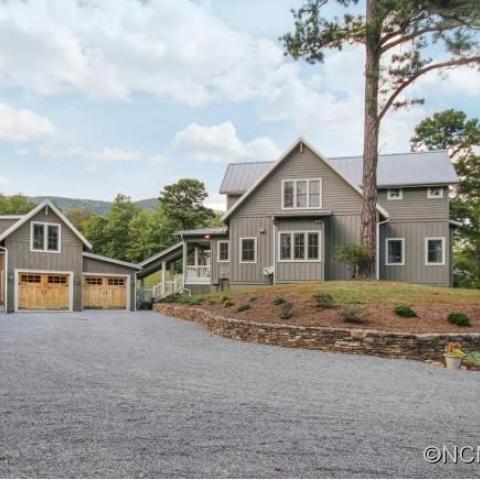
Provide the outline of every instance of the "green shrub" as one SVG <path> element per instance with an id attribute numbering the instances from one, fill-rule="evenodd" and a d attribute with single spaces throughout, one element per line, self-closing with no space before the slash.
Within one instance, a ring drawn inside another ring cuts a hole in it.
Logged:
<path id="1" fill-rule="evenodd" d="M 284 302 L 286 303 L 282 303 L 279 305 L 280 317 L 282 319 L 290 319 L 293 315 L 293 305 L 288 302 Z"/>
<path id="2" fill-rule="evenodd" d="M 394 313 L 399 316 L 407 318 L 417 317 L 417 313 L 410 306 L 405 304 L 400 304 L 402 305 L 397 305 L 394 309 Z"/>
<path id="3" fill-rule="evenodd" d="M 273 301 L 272 303 L 275 305 L 280 305 L 286 303 L 287 303 L 286 300 L 281 297 L 276 297 Z"/>
<path id="4" fill-rule="evenodd" d="M 324 292 L 320 292 L 313 295 L 314 300 L 315 299 L 317 308 L 323 308 L 321 309 L 332 308 L 335 304 L 334 299 L 332 295 L 328 293 Z"/>
<path id="5" fill-rule="evenodd" d="M 182 295 L 180 293 L 176 292 L 168 295 L 158 300 L 159 303 L 181 303 L 181 299 Z"/>
<path id="6" fill-rule="evenodd" d="M 469 365 L 480 367 L 480 352 L 474 351 L 469 353 L 464 357 L 463 362 L 464 364 Z"/>
<path id="7" fill-rule="evenodd" d="M 339 247 L 336 250 L 335 260 L 348 265 L 351 271 L 351 277 L 354 279 L 366 272 L 372 259 L 372 255 L 366 247 L 360 244 L 352 244 Z"/>
<path id="8" fill-rule="evenodd" d="M 224 303 L 229 300 L 230 300 L 230 297 L 227 295 L 222 295 L 221 299 L 220 297 L 220 302 L 223 303 Z"/>
<path id="9" fill-rule="evenodd" d="M 184 303 L 192 306 L 199 305 L 203 304 L 204 300 L 205 300 L 203 296 L 199 295 L 193 295 L 189 297 L 185 297 L 185 301 Z"/>
<path id="10" fill-rule="evenodd" d="M 256 301 L 258 297 L 254 296 L 249 298 L 249 302 L 253 303 L 254 302 Z"/>
<path id="11" fill-rule="evenodd" d="M 345 322 L 352 323 L 357 323 L 355 324 L 362 323 L 364 321 L 361 315 L 361 311 L 359 307 L 355 306 L 345 306 L 342 310 L 341 314 L 342 318 Z"/>
<path id="12" fill-rule="evenodd" d="M 449 312 L 447 319 L 449 323 L 459 326 L 469 326 L 472 324 L 468 315 L 462 312 L 451 312 L 450 314 Z"/>
<path id="13" fill-rule="evenodd" d="M 223 304 L 225 308 L 228 308 L 233 306 L 234 304 L 234 302 L 230 300 L 226 300 Z"/>
<path id="14" fill-rule="evenodd" d="M 235 310 L 237 313 L 245 311 L 250 309 L 251 307 L 251 305 L 247 304 L 241 304 L 237 306 Z"/>

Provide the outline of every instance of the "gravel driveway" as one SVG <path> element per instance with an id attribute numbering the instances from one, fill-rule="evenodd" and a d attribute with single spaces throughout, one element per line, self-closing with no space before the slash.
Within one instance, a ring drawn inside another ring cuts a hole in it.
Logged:
<path id="1" fill-rule="evenodd" d="M 412 361 L 400 361 L 263 346 L 214 337 L 192 323 L 166 318 L 151 312 L 126 313 L 86 312 L 72 313 L 0 315 L 0 477 L 387 477 L 442 477 L 479 476 L 480 464 L 428 464 L 423 458 L 423 449 L 430 445 L 480 445 L 480 375 L 468 372 L 453 372 Z"/>

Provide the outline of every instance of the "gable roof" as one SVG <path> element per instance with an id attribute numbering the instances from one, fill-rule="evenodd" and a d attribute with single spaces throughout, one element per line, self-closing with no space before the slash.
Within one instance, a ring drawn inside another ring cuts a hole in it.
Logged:
<path id="1" fill-rule="evenodd" d="M 92 245 L 86 239 L 67 218 L 51 201 L 47 199 L 40 203 L 29 212 L 21 217 L 12 225 L 2 233 L 0 235 L 0 242 L 6 238 L 38 213 L 44 208 L 47 207 L 51 209 L 69 228 L 80 240 L 88 249 L 92 249 Z"/>
<path id="2" fill-rule="evenodd" d="M 377 182 L 379 187 L 429 185 L 437 185 L 456 184 L 458 180 L 455 170 L 446 151 L 430 151 L 426 152 L 415 152 L 379 155 L 377 175 Z M 220 193 L 234 195 L 242 194 L 250 188 L 256 180 L 270 170 L 275 162 L 245 162 L 229 164 L 220 188 Z M 358 186 L 362 186 L 363 160 L 362 156 L 329 157 L 330 162 L 335 165 L 342 174 Z"/>
<path id="3" fill-rule="evenodd" d="M 306 140 L 302 137 L 299 137 L 276 162 L 269 164 L 269 169 L 265 168 L 264 173 L 244 192 L 242 196 L 223 216 L 223 220 L 228 219 L 231 215 L 260 184 L 281 164 L 296 147 L 303 144 L 308 148 L 316 155 L 354 190 L 361 196 L 363 195 L 361 188 L 344 175 L 337 167 L 336 165 L 331 162 L 319 152 Z M 377 204 L 377 211 L 385 217 L 389 217 L 389 214 L 381 206 Z"/>

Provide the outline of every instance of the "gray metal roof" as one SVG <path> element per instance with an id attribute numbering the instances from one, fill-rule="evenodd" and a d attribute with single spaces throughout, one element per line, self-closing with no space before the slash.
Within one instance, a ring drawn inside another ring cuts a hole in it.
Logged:
<path id="1" fill-rule="evenodd" d="M 271 168 L 274 162 L 268 161 L 265 162 L 233 163 L 228 165 L 220 189 L 220 194 L 242 194 L 257 180 Z"/>
<path id="2" fill-rule="evenodd" d="M 200 236 L 207 235 L 221 235 L 226 234 L 227 231 L 227 227 L 209 227 L 205 228 L 202 228 L 189 230 L 177 231 L 176 234 L 179 235 L 193 236 L 202 235 Z"/>
<path id="3" fill-rule="evenodd" d="M 434 151 L 432 152 L 414 152 L 380 155 L 378 165 L 378 187 L 447 184 L 457 183 L 458 179 L 453 166 L 446 151 Z M 249 188 L 263 175 L 270 170 L 275 162 L 268 162 L 246 163 L 235 163 L 228 165 L 220 190 L 224 194 L 242 194 Z M 362 156 L 354 156 L 350 157 L 334 157 L 329 159 L 341 172 L 344 176 L 357 185 L 362 186 Z"/>

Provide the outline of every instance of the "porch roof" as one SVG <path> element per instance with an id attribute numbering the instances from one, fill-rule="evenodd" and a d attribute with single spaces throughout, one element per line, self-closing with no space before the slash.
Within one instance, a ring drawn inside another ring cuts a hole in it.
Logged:
<path id="1" fill-rule="evenodd" d="M 227 234 L 229 228 L 225 227 L 216 227 L 214 228 L 205 228 L 186 230 L 177 231 L 176 234 L 183 236 L 203 236 L 208 235 L 215 236 L 219 236 Z"/>
<path id="2" fill-rule="evenodd" d="M 141 271 L 137 273 L 138 278 L 143 278 L 154 272 L 160 270 L 163 262 L 170 262 L 182 257 L 183 253 L 183 242 L 179 242 L 146 259 L 139 263 L 140 268 L 141 266 Z"/>

